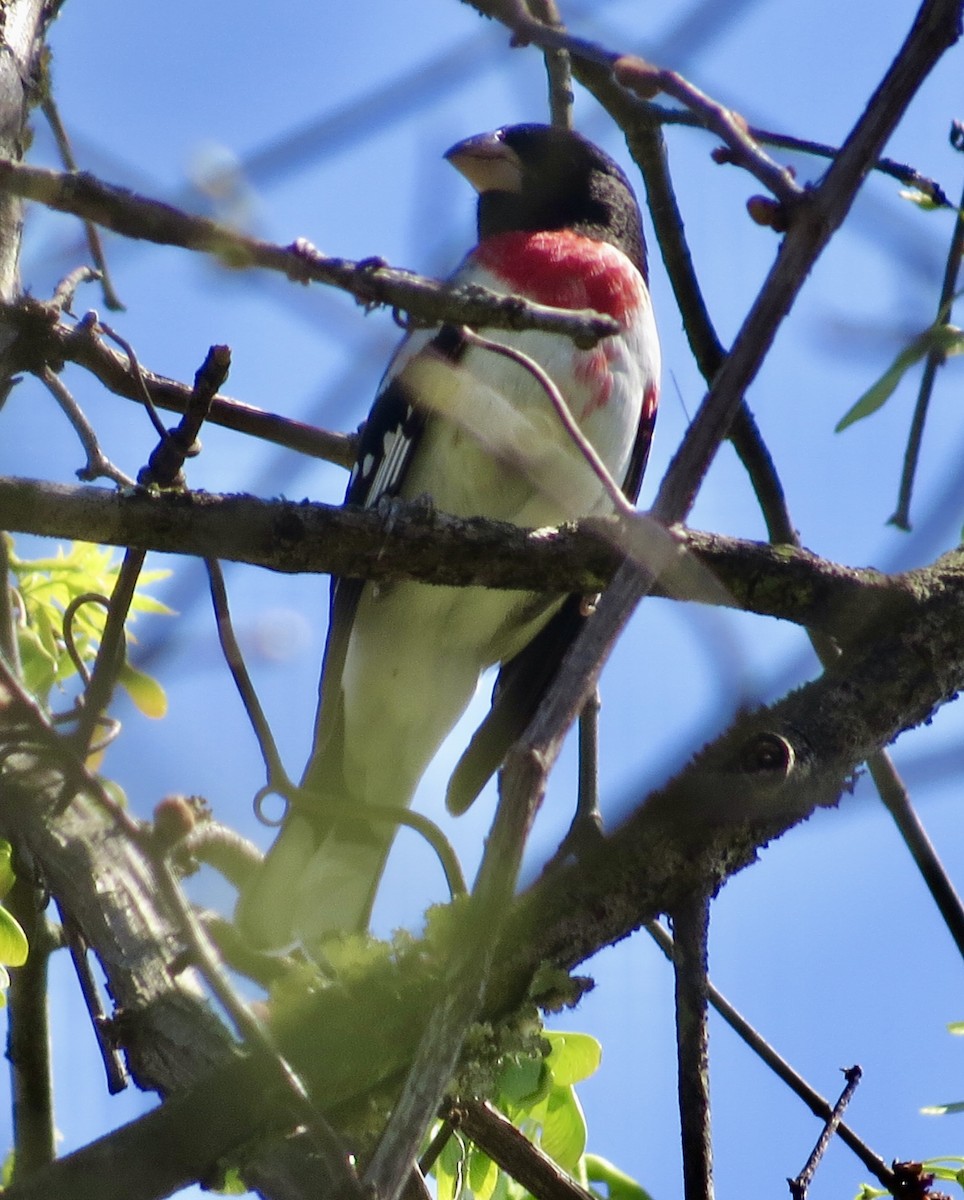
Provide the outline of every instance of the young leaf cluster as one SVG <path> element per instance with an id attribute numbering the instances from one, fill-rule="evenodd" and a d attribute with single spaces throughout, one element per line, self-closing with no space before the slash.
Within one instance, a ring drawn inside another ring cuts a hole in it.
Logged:
<path id="1" fill-rule="evenodd" d="M 30 559 L 18 558 L 10 544 L 8 554 L 15 608 L 18 613 L 17 634 L 24 684 L 38 702 L 48 707 L 52 690 L 91 666 L 102 638 L 107 615 L 107 604 L 120 570 L 111 549 L 76 541 L 66 551 L 60 546 L 53 557 Z M 159 683 L 125 661 L 118 679 L 140 711 L 151 717 L 162 717 L 166 711 L 166 697 Z M 130 611 L 168 615 L 172 610 L 140 589 L 144 585 L 159 581 L 170 573 L 163 570 L 143 571 Z"/>

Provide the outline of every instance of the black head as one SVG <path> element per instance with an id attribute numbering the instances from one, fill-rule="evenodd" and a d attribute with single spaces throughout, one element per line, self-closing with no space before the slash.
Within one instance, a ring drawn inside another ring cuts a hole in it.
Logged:
<path id="1" fill-rule="evenodd" d="M 478 224 L 480 239 L 499 233 L 527 230 L 538 231 L 568 228 L 621 248 L 646 277 L 646 253 L 638 205 L 629 182 L 619 166 L 599 148 L 575 132 L 534 124 L 507 127 L 467 139 L 452 147 L 445 156 L 479 191 Z"/>

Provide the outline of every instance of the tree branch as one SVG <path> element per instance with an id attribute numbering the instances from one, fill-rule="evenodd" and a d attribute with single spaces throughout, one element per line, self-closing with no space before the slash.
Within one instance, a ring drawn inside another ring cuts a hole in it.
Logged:
<path id="1" fill-rule="evenodd" d="M 472 326 L 508 329 L 536 329 L 568 335 L 580 346 L 590 346 L 620 329 L 614 318 L 588 310 L 565 310 L 495 293 L 479 286 L 451 286 L 372 259 L 358 262 L 323 255 L 303 239 L 284 247 L 245 235 L 208 218 L 191 215 L 170 205 L 100 181 L 87 173 L 61 173 L 0 159 L 0 191 L 41 203 L 50 208 L 88 219 L 123 236 L 210 254 L 234 269 L 256 267 L 276 271 L 299 283 L 317 282 L 348 291 L 364 306 L 387 305 L 420 323 L 434 325 L 449 320 Z"/>
<path id="2" fill-rule="evenodd" d="M 123 495 L 106 489 L 0 477 L 0 526 L 18 532 L 223 559 L 260 566 L 283 573 L 318 572 L 383 581 L 416 580 L 454 586 L 472 585 L 592 594 L 608 586 L 624 557 L 617 545 L 621 529 L 614 519 L 590 519 L 575 525 L 534 531 L 480 518 L 465 519 L 424 511 L 419 505 L 394 507 L 389 520 L 376 510 L 203 493 L 153 495 L 143 492 Z M 931 588 L 956 585 L 957 560 L 948 556 L 939 566 L 893 575 L 831 563 L 803 549 L 745 541 L 688 529 L 663 534 L 671 550 L 658 594 L 745 610 L 783 619 L 850 639 L 883 613 L 910 613 Z"/>
<path id="3" fill-rule="evenodd" d="M 131 360 L 103 342 L 100 323 L 89 314 L 72 326 L 63 321 L 61 306 L 55 302 L 46 303 L 25 296 L 12 303 L 0 303 L 0 323 L 17 332 L 10 352 L 11 370 L 41 374 L 48 365 L 59 371 L 64 362 L 72 362 L 87 369 L 113 393 L 143 404 L 142 384 L 157 408 L 184 414 L 191 399 L 193 387 L 143 369 L 136 370 Z M 355 437 L 326 431 L 219 394 L 214 398 L 207 421 L 312 456 L 350 467 L 354 459 Z"/>

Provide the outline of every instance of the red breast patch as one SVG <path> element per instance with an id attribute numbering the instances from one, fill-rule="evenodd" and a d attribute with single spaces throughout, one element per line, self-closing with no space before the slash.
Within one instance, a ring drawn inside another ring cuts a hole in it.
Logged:
<path id="1" fill-rule="evenodd" d="M 474 261 L 500 277 L 510 290 L 544 304 L 567 309 L 594 309 L 625 323 L 642 300 L 644 286 L 638 272 L 624 255 L 613 246 L 567 230 L 542 232 L 513 232 L 495 235 L 481 242 L 471 256 Z"/>

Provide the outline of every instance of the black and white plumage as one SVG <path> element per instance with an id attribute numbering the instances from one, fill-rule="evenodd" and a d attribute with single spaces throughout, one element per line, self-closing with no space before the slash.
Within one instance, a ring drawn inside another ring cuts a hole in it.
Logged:
<path id="1" fill-rule="evenodd" d="M 450 785 L 449 806 L 459 812 L 473 800 L 533 711 L 583 619 L 578 597 L 401 583 L 382 586 L 334 579 L 314 748 L 302 783 L 312 803 L 290 811 L 264 865 L 240 900 L 239 921 L 252 944 L 267 949 L 318 945 L 333 932 L 364 928 L 395 827 L 365 818 L 365 804 L 408 805 L 426 766 L 467 706 L 486 667 L 502 663 L 492 710 L 461 760 Z M 658 398 L 659 348 L 646 281 L 645 253 L 638 207 L 623 173 L 603 152 L 575 133 L 526 124 L 459 142 L 446 156 L 479 191 L 479 240 L 452 279 L 569 308 L 593 308 L 617 317 L 622 331 L 585 352 L 560 334 L 487 330 L 486 337 L 521 351 L 545 370 L 560 390 L 579 426 L 629 498 L 635 499 L 645 465 Z M 451 326 L 410 334 L 391 361 L 362 435 L 345 502 L 370 508 L 386 498 L 430 497 L 436 509 L 461 516 L 487 516 L 534 528 L 612 509 L 604 489 L 560 421 L 538 379 L 520 363 L 467 341 Z"/>

